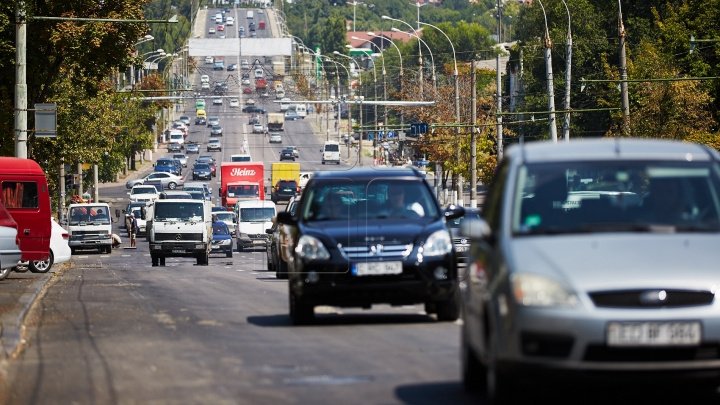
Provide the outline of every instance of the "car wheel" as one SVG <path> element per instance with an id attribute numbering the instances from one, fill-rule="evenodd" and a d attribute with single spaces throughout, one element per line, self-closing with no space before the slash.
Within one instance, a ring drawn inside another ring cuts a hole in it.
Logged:
<path id="1" fill-rule="evenodd" d="M 231 258 L 233 254 L 232 251 L 232 249 L 231 249 L 227 251 L 226 252 L 226 256 L 227 258 Z"/>
<path id="2" fill-rule="evenodd" d="M 288 272 L 287 263 L 286 263 L 281 259 L 278 260 L 278 261 L 276 273 L 276 278 L 279 279 L 288 279 Z"/>
<path id="3" fill-rule="evenodd" d="M 171 190 L 175 190 L 177 186 L 175 182 L 171 182 L 168 184 L 168 188 Z"/>
<path id="4" fill-rule="evenodd" d="M 446 300 L 436 302 L 436 312 L 438 321 L 453 321 L 457 320 L 460 314 L 460 298 L 458 290 L 456 288 L 456 292 L 452 294 L 452 296 Z"/>
<path id="5" fill-rule="evenodd" d="M 467 334 L 466 327 L 463 325 L 461 333 L 461 373 L 465 390 L 471 392 L 485 390 L 486 386 L 485 376 L 486 371 L 474 350 L 467 341 Z"/>
<path id="6" fill-rule="evenodd" d="M 157 255 L 151 254 L 151 263 L 153 267 L 157 267 L 159 262 L 158 257 Z"/>
<path id="7" fill-rule="evenodd" d="M 12 268 L 7 268 L 3 269 L 0 269 L 0 280 L 2 280 L 8 277 L 8 276 L 12 270 Z"/>
<path id="8" fill-rule="evenodd" d="M 488 359 L 486 369 L 486 377 L 487 397 L 490 403 L 497 404 L 513 403 L 517 400 L 520 393 L 512 391 L 511 377 L 508 373 L 498 369 L 496 356 L 497 346 L 495 334 L 492 330 L 487 340 L 489 340 L 487 357 Z"/>
<path id="9" fill-rule="evenodd" d="M 308 304 L 302 299 L 294 294 L 291 287 L 289 288 L 289 305 L 290 319 L 294 325 L 305 325 L 311 323 L 314 318 L 314 307 Z"/>

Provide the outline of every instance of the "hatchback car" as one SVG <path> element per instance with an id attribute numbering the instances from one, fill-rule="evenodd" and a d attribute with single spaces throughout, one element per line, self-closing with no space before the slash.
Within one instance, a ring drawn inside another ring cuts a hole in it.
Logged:
<path id="1" fill-rule="evenodd" d="M 271 200 L 277 204 L 278 202 L 283 201 L 288 201 L 298 193 L 299 189 L 297 182 L 294 180 L 279 180 L 272 188 L 271 196 Z"/>
<path id="2" fill-rule="evenodd" d="M 219 117 L 215 116 L 209 116 L 207 120 L 207 127 L 211 127 L 215 125 L 220 125 L 220 121 Z"/>
<path id="3" fill-rule="evenodd" d="M 192 170 L 192 180 L 212 180 L 212 172 L 210 166 L 206 163 L 199 162 L 201 163 L 195 163 Z"/>
<path id="4" fill-rule="evenodd" d="M 222 136 L 223 134 L 223 130 L 222 126 L 218 125 L 213 125 L 215 126 L 212 126 L 210 133 L 211 136 Z"/>
<path id="5" fill-rule="evenodd" d="M 214 221 L 212 225 L 212 244 L 211 253 L 218 253 L 216 252 L 224 253 L 228 257 L 232 257 L 233 245 L 233 239 L 230 231 L 226 223 L 221 221 Z"/>
<path id="6" fill-rule="evenodd" d="M 167 147 L 168 152 L 179 152 L 183 150 L 183 145 L 177 142 L 170 142 Z"/>
<path id="7" fill-rule="evenodd" d="M 213 207 L 213 211 L 212 213 L 218 221 L 224 222 L 228 227 L 232 236 L 235 236 L 237 219 L 236 215 L 233 211 L 229 211 L 224 207 Z"/>
<path id="8" fill-rule="evenodd" d="M 461 206 L 441 210 L 431 188 L 419 171 L 409 168 L 358 169 L 317 172 L 308 183 L 294 215 L 284 212 L 277 214 L 277 222 L 286 226 L 289 287 L 289 313 L 294 324 L 312 322 L 315 306 L 325 305 L 368 308 L 375 304 L 406 305 L 425 304 L 426 312 L 436 314 L 439 321 L 454 321 L 459 317 L 460 306 L 455 254 L 445 220 L 460 217 L 465 212 Z"/>
<path id="9" fill-rule="evenodd" d="M 563 143 L 539 142 L 509 146 L 488 191 L 481 220 L 467 221 L 462 232 L 472 238 L 461 337 L 461 361 L 465 386 L 485 390 L 492 401 L 512 401 L 525 392 L 518 387 L 518 381 L 545 383 L 544 390 L 562 389 L 571 383 L 578 385 L 599 377 L 625 383 L 638 379 L 685 389 L 692 378 L 716 389 L 720 370 L 717 351 L 708 348 L 720 340 L 720 314 L 717 301 L 717 264 L 720 258 L 720 155 L 716 150 L 692 143 L 617 138 Z M 562 374 L 562 383 L 552 378 Z"/>
<path id="10" fill-rule="evenodd" d="M 222 144 L 220 139 L 218 138 L 210 138 L 208 141 L 207 146 L 207 150 L 208 152 L 213 151 L 222 151 Z"/>
<path id="11" fill-rule="evenodd" d="M 257 134 L 257 133 L 261 134 L 264 133 L 265 129 L 265 127 L 260 123 L 257 123 L 253 124 L 252 132 Z"/>

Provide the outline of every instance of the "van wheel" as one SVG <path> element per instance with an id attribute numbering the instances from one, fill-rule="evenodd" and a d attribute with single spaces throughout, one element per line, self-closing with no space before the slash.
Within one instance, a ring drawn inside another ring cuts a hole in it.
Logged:
<path id="1" fill-rule="evenodd" d="M 226 252 L 226 257 L 228 258 L 232 258 L 232 250 L 230 250 Z"/>
<path id="2" fill-rule="evenodd" d="M 168 184 L 168 188 L 171 190 L 172 190 L 176 189 L 177 185 L 175 184 L 177 183 L 171 182 Z"/>
<path id="3" fill-rule="evenodd" d="M 54 255 L 51 249 L 48 259 L 43 261 L 30 261 L 28 266 L 30 271 L 34 273 L 45 273 L 49 271 L 52 266 L 54 262 Z"/>
<path id="4" fill-rule="evenodd" d="M 447 300 L 436 302 L 436 312 L 438 321 L 453 321 L 457 320 L 460 314 L 460 298 L 459 293 L 456 289 L 456 292 L 451 295 Z"/>
<path id="5" fill-rule="evenodd" d="M 157 267 L 158 265 L 159 260 L 157 255 L 151 254 L 151 262 L 153 267 Z"/>

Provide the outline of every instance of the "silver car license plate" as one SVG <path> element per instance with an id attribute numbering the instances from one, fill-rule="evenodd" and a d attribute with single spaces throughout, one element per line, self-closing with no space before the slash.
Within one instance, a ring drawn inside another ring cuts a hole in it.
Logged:
<path id="1" fill-rule="evenodd" d="M 610 346 L 691 346 L 699 344 L 702 339 L 702 331 L 700 322 L 609 322 L 607 330 L 607 344 Z"/>

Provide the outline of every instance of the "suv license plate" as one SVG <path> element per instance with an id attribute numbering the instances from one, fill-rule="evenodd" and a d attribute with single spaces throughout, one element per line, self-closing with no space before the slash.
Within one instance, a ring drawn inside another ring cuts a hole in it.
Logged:
<path id="1" fill-rule="evenodd" d="M 185 253 L 185 249 L 172 249 L 172 253 Z"/>
<path id="2" fill-rule="evenodd" d="M 356 276 L 388 275 L 401 274 L 402 272 L 402 262 L 398 261 L 392 261 L 388 262 L 362 262 L 353 264 L 352 274 Z"/>
<path id="3" fill-rule="evenodd" d="M 607 335 L 607 342 L 609 346 L 690 346 L 699 344 L 702 339 L 702 332 L 700 322 L 612 322 L 608 324 Z"/>

